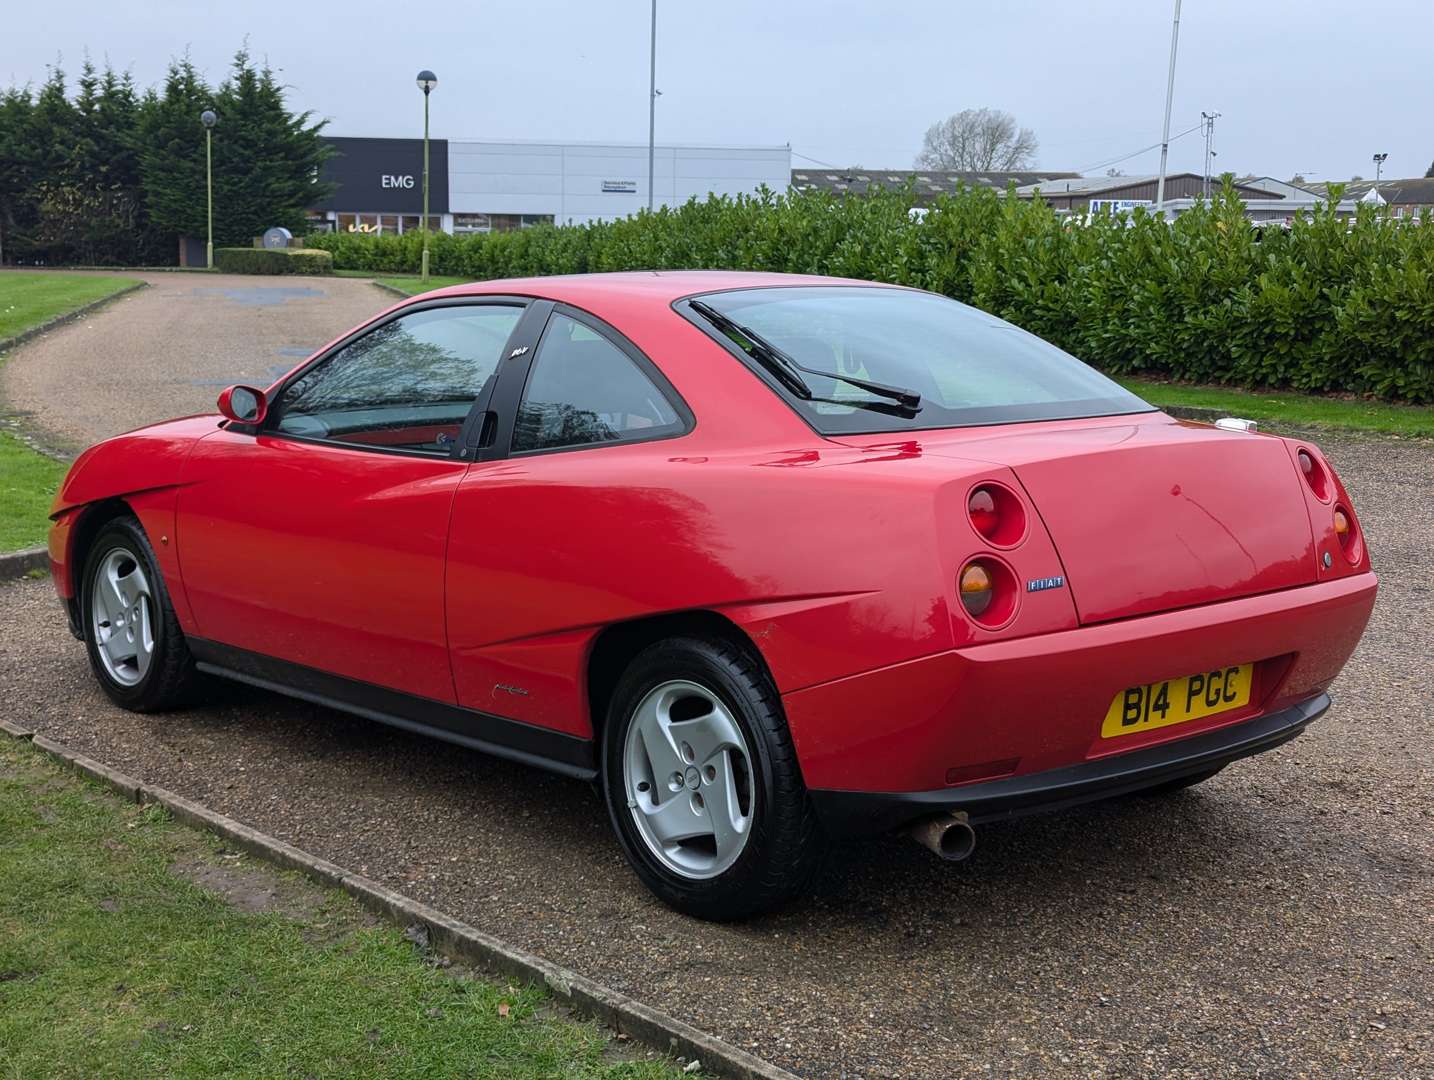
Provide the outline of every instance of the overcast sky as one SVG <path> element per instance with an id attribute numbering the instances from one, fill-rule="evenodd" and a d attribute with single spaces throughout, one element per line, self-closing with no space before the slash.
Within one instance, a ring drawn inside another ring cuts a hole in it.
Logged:
<path id="1" fill-rule="evenodd" d="M 658 0 L 658 142 L 792 146 L 794 153 L 841 166 L 910 167 L 929 123 L 965 107 L 1006 109 L 1038 133 L 1040 167 L 1102 173 L 1111 160 L 1159 141 L 1173 6 L 1170 0 L 909 0 L 899 4 L 852 0 Z M 72 0 L 61 5 L 7 0 L 0 42 L 0 80 L 40 83 L 57 57 L 73 73 L 86 55 L 130 70 L 142 86 L 160 81 L 168 59 L 185 52 L 216 83 L 246 35 L 253 53 L 281 72 L 294 105 L 330 119 L 331 134 L 392 136 L 421 133 L 421 97 L 412 80 L 419 67 L 431 67 L 441 78 L 432 102 L 434 136 L 647 142 L 649 0 L 466 2 L 451 0 L 230 0 L 224 3 L 143 0 L 141 7 L 104 0 Z M 1385 177 L 1422 176 L 1434 157 L 1434 0 L 1184 0 L 1171 135 L 1199 124 L 1201 109 L 1219 110 L 1216 169 L 1324 180 L 1373 175 L 1372 152 L 1388 152 Z M 1198 130 L 1172 143 L 1171 169 L 1200 171 L 1204 146 Z M 1158 150 L 1118 163 L 1126 173 L 1155 172 Z"/>

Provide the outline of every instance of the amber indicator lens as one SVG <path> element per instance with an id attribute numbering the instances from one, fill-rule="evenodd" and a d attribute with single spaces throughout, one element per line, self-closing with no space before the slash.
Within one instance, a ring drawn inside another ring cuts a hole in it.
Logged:
<path id="1" fill-rule="evenodd" d="M 1350 525 L 1347 515 L 1341 510 L 1337 509 L 1334 513 L 1333 517 L 1334 531 L 1341 540 L 1342 543 L 1348 535 L 1350 530 Z"/>
<path id="2" fill-rule="evenodd" d="M 990 606 L 993 598 L 992 580 L 989 573 L 982 564 L 973 562 L 964 568 L 960 577 L 960 593 L 963 604 L 972 617 L 978 618 L 985 613 Z"/>

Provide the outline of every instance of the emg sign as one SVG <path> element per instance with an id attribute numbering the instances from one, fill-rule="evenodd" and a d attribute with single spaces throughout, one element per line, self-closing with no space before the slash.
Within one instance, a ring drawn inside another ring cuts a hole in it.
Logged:
<path id="1" fill-rule="evenodd" d="M 350 137 L 334 137 L 323 140 L 333 152 L 321 169 L 321 179 L 326 187 L 332 185 L 332 194 L 316 204 L 315 209 L 368 214 L 376 213 L 419 214 L 423 208 L 423 140 Z M 429 179 L 431 214 L 448 213 L 449 186 L 447 141 L 435 138 L 431 143 Z"/>

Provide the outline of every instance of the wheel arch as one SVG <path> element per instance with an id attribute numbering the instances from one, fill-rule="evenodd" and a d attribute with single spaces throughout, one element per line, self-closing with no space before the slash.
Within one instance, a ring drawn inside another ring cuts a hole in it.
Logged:
<path id="1" fill-rule="evenodd" d="M 195 629 L 178 561 L 175 528 L 176 486 L 110 496 L 87 503 L 75 510 L 64 545 L 64 561 L 53 566 L 62 579 L 56 581 L 57 591 L 66 596 L 72 631 L 76 629 L 83 589 L 83 574 L 95 540 L 108 524 L 121 517 L 133 517 L 149 542 L 156 563 L 183 631 L 190 634 Z"/>
<path id="2" fill-rule="evenodd" d="M 680 637 L 691 637 L 728 642 L 748 653 L 759 663 L 770 680 L 772 674 L 766 658 L 754 640 L 736 623 L 722 613 L 708 609 L 695 609 L 643 617 L 609 625 L 596 636 L 588 652 L 586 671 L 587 698 L 594 741 L 600 744 L 612 696 L 624 671 L 643 650 L 660 641 Z"/>

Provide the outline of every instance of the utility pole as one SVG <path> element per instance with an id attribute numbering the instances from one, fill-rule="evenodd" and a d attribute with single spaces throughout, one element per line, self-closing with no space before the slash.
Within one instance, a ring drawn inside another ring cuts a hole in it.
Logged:
<path id="1" fill-rule="evenodd" d="M 1164 192 L 1167 167 L 1170 125 L 1175 75 L 1181 0 L 1175 0 L 1166 98 L 1156 205 L 1155 209 L 1158 214 L 1164 211 Z"/>
<path id="2" fill-rule="evenodd" d="M 1205 144 L 1204 169 L 1202 191 L 1204 199 L 1208 200 L 1211 195 L 1211 160 L 1214 154 L 1213 147 L 1213 133 L 1216 119 L 1223 115 L 1218 112 L 1201 112 L 1202 126 L 1204 130 Z"/>
<path id="3" fill-rule="evenodd" d="M 648 159 L 648 209 L 650 213 L 654 208 L 655 140 L 655 105 L 658 94 L 655 83 L 656 57 L 657 0 L 651 0 L 650 61 L 649 128 Z"/>

